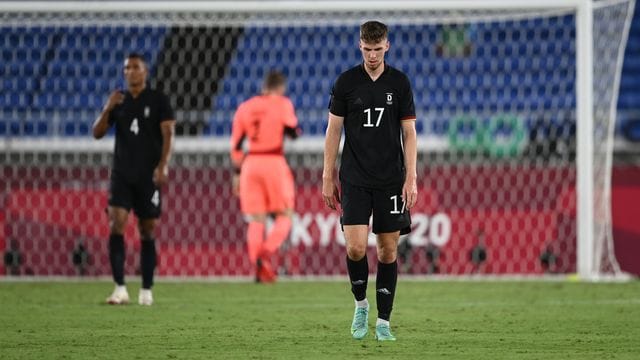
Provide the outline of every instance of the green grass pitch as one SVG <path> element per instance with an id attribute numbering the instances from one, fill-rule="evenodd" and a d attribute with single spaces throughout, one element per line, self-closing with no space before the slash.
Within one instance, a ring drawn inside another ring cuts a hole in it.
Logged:
<path id="1" fill-rule="evenodd" d="M 246 283 L 158 283 L 154 289 L 155 303 L 152 307 L 103 305 L 102 301 L 113 288 L 108 282 L 24 283 L 0 282 L 0 359 L 370 359 L 640 359 L 640 282 L 617 284 L 600 284 L 557 282 L 428 282 L 410 281 L 400 278 L 391 325 L 399 341 L 392 343 L 377 343 L 372 334 L 375 317 L 374 292 L 370 285 L 369 294 L 373 310 L 370 317 L 370 333 L 364 341 L 352 340 L 349 332 L 353 303 L 347 282 L 284 282 L 273 285 L 261 285 Z M 137 300 L 137 286 L 129 285 L 131 300 Z"/>

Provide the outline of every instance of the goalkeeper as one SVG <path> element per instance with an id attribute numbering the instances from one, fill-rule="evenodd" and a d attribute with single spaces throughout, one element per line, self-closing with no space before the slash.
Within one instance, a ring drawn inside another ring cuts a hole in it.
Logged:
<path id="1" fill-rule="evenodd" d="M 285 135 L 295 139 L 299 134 L 298 123 L 292 102 L 285 96 L 286 88 L 286 78 L 281 72 L 273 71 L 268 74 L 264 81 L 262 94 L 253 97 L 239 105 L 233 120 L 231 144 L 231 158 L 236 170 L 233 179 L 234 194 L 239 195 L 241 209 L 248 223 L 246 235 L 249 259 L 255 270 L 257 282 L 272 282 L 276 280 L 276 274 L 270 260 L 287 237 L 291 229 L 294 204 L 294 183 L 292 174 L 284 156 L 283 144 Z M 269 233 L 266 233 L 265 224 L 268 215 L 275 215 L 275 222 Z M 243 143 L 248 139 L 248 152 L 243 152 Z"/>

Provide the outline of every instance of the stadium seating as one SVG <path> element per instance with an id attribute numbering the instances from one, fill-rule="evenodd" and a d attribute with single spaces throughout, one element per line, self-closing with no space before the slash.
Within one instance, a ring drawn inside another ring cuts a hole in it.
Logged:
<path id="1" fill-rule="evenodd" d="M 573 16 L 549 18 L 551 32 L 540 28 L 539 20 L 522 21 L 516 32 L 501 29 L 510 25 L 492 23 L 472 25 L 466 29 L 469 45 L 482 44 L 463 56 L 443 56 L 436 54 L 439 28 L 435 25 L 403 25 L 394 28 L 390 38 L 393 48 L 388 57 L 388 62 L 411 75 L 419 118 L 428 120 L 417 123 L 419 132 L 445 136 L 453 112 L 481 109 L 480 117 L 497 112 L 520 112 L 527 109 L 554 110 L 558 113 L 570 112 L 575 106 L 574 76 L 575 66 L 573 45 L 565 33 L 574 31 Z M 150 61 L 152 70 L 170 29 L 158 27 L 0 27 L 0 78 L 0 136 L 87 136 L 92 122 L 111 89 L 122 88 L 121 61 L 130 50 L 140 52 Z M 340 26 L 336 27 L 245 28 L 239 38 L 237 48 L 213 98 L 204 133 L 223 137 L 229 134 L 231 117 L 238 103 L 259 91 L 264 71 L 273 68 L 281 69 L 290 76 L 290 93 L 306 135 L 319 135 L 323 133 L 331 84 L 339 73 L 361 60 L 356 44 L 358 27 Z M 618 106 L 622 115 L 618 130 L 640 110 L 640 15 L 636 10 L 625 59 Z M 552 41 L 536 43 L 541 31 Z M 544 55 L 551 52 L 568 54 L 564 57 Z M 567 122 L 566 118 L 550 119 L 554 122 Z M 467 76 L 454 76 L 463 71 Z"/>
<path id="2" fill-rule="evenodd" d="M 2 27 L 0 31 L 0 42 L 3 65 L 0 69 L 2 79 L 0 90 L 0 136 L 33 136 L 44 135 L 85 136 L 89 134 L 91 124 L 110 91 L 123 86 L 121 73 L 123 56 L 133 50 L 140 52 L 149 59 L 153 59 L 161 49 L 164 29 L 156 28 L 93 27 L 17 28 Z"/>

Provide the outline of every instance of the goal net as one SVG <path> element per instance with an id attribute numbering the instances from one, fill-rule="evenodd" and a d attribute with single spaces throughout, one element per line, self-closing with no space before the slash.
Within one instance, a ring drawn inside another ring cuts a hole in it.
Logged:
<path id="1" fill-rule="evenodd" d="M 579 272 L 587 277 L 620 273 L 612 246 L 610 186 L 613 133 L 622 60 L 634 1 L 536 1 L 534 5 L 518 6 L 509 1 L 458 1 L 410 2 L 146 2 L 12 2 L 0 4 L 0 49 L 2 58 L 0 90 L 0 250 L 4 254 L 0 275 L 108 275 L 110 271 L 107 250 L 108 224 L 105 212 L 113 145 L 113 135 L 99 141 L 91 139 L 91 125 L 111 91 L 125 87 L 121 68 L 127 52 L 141 52 L 150 66 L 150 85 L 167 93 L 176 111 L 178 136 L 157 235 L 160 276 L 251 276 L 245 249 L 245 225 L 230 184 L 231 168 L 228 157 L 231 120 L 237 104 L 259 92 L 263 75 L 276 68 L 289 77 L 289 91 L 304 133 L 298 140 L 287 144 L 288 159 L 296 180 L 296 217 L 291 235 L 277 257 L 281 273 L 291 275 L 344 275 L 344 244 L 338 213 L 326 209 L 321 198 L 322 147 L 331 85 L 341 72 L 359 63 L 358 28 L 362 22 L 373 18 L 389 24 L 391 48 L 386 61 L 408 74 L 413 87 L 417 114 L 419 201 L 412 213 L 413 231 L 398 245 L 402 272 L 413 274 L 562 274 Z M 138 235 L 132 218 L 126 230 L 127 273 L 138 273 Z M 370 258 L 375 254 L 375 237 L 370 237 Z"/>

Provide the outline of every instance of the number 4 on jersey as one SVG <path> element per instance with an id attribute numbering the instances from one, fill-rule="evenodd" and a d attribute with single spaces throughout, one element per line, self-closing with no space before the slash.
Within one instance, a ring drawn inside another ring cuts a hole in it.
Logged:
<path id="1" fill-rule="evenodd" d="M 132 122 L 130 127 L 130 131 L 134 133 L 136 135 L 138 135 L 139 131 L 139 127 L 138 120 L 137 118 L 134 118 Z"/>

